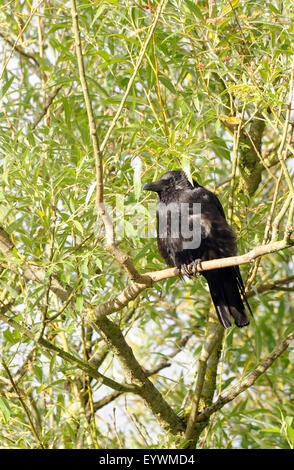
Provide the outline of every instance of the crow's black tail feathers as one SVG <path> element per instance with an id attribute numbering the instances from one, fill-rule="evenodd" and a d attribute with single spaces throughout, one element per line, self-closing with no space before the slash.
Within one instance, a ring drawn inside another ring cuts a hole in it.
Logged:
<path id="1" fill-rule="evenodd" d="M 247 298 L 245 291 L 245 287 L 243 281 L 240 271 L 239 266 L 233 266 L 232 268 L 234 272 L 242 298 L 243 302 L 245 302 L 246 305 L 252 317 L 253 317 L 253 313 L 249 304 Z"/>
<path id="2" fill-rule="evenodd" d="M 231 326 L 231 316 L 235 319 L 235 324 L 239 327 L 243 327 L 249 324 L 249 320 L 244 307 L 243 299 L 246 303 L 251 313 L 251 311 L 246 298 L 243 282 L 238 268 L 236 271 L 234 268 L 229 267 L 215 270 L 207 271 L 203 274 L 207 280 L 214 305 L 220 322 L 225 329 Z"/>

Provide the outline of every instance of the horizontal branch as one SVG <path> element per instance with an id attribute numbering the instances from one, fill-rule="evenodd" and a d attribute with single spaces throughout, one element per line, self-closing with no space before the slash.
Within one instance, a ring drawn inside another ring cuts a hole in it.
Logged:
<path id="1" fill-rule="evenodd" d="M 145 289 L 154 283 L 163 280 L 180 275 L 177 268 L 169 268 L 163 270 L 152 272 L 148 272 L 141 276 L 139 282 L 134 282 L 122 291 L 114 298 L 96 307 L 94 312 L 97 320 L 103 317 L 111 314 L 124 308 L 129 302 L 133 300 Z M 245 264 L 249 263 L 256 258 L 275 252 L 282 250 L 290 246 L 286 239 L 265 245 L 257 246 L 247 253 L 243 255 L 204 261 L 201 264 L 201 268 L 197 265 L 197 272 Z M 93 317 L 91 319 L 93 322 Z"/>
<path id="2" fill-rule="evenodd" d="M 129 278 L 136 280 L 129 285 L 119 293 L 116 297 L 97 306 L 94 311 L 90 309 L 85 310 L 85 319 L 89 318 L 92 322 L 106 316 L 118 311 L 127 306 L 129 302 L 134 300 L 143 291 L 155 282 L 174 277 L 179 275 L 177 268 L 172 268 L 141 274 L 134 267 L 130 259 L 127 256 L 123 259 L 117 259 L 123 265 Z M 285 249 L 293 245 L 293 243 L 285 240 L 272 242 L 266 245 L 257 246 L 247 253 L 243 255 L 206 261 L 201 262 L 201 268 L 197 265 L 197 272 L 250 263 L 256 258 Z M 18 274 L 21 266 L 23 276 L 27 279 L 43 284 L 46 276 L 46 270 L 41 266 L 18 258 L 13 252 L 14 246 L 7 232 L 0 226 L 0 248 L 6 259 L 9 268 Z M 63 301 L 67 301 L 72 292 L 72 287 L 63 285 L 56 275 L 52 275 L 51 290 Z M 116 259 L 117 257 L 117 251 L 122 252 L 108 245 L 108 250 Z"/>
<path id="3" fill-rule="evenodd" d="M 293 282 L 294 282 L 294 275 L 290 276 L 289 276 L 276 280 L 273 281 L 273 282 L 257 286 L 256 290 L 252 291 L 247 294 L 248 299 L 249 298 L 255 295 L 256 295 L 256 293 L 260 294 L 271 290 L 284 290 L 286 289 L 285 285 L 287 285 Z"/>

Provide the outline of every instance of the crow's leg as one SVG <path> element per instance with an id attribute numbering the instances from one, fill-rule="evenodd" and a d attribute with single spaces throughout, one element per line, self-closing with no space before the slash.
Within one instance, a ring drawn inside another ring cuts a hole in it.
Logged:
<path id="1" fill-rule="evenodd" d="M 201 258 L 197 259 L 196 259 L 192 262 L 188 264 L 183 264 L 181 267 L 181 271 L 186 275 L 190 277 L 193 276 L 197 276 L 199 272 L 198 269 L 199 266 L 201 270 L 202 269 L 201 262 L 202 262 Z"/>

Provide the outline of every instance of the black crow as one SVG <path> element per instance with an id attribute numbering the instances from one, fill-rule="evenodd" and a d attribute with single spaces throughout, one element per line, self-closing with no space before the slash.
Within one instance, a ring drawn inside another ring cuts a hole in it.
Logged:
<path id="1" fill-rule="evenodd" d="M 193 179 L 193 185 L 188 179 L 184 171 L 176 170 L 165 173 L 159 180 L 145 185 L 142 189 L 157 192 L 159 199 L 157 209 L 157 241 L 159 252 L 169 266 L 176 266 L 180 274 L 194 275 L 196 271 L 195 267 L 202 261 L 219 258 L 228 257 L 236 255 L 236 242 L 234 233 L 227 222 L 223 208 L 219 200 L 215 194 L 199 184 Z M 242 327 L 249 324 L 243 301 L 246 303 L 248 310 L 252 313 L 246 298 L 243 281 L 238 266 L 200 272 L 207 280 L 213 302 L 220 322 L 225 329 L 231 326 L 231 316 L 233 317 L 237 326 Z"/>

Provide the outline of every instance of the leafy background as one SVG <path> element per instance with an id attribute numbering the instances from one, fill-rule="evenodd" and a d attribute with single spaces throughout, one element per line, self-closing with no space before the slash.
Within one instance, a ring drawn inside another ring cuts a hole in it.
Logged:
<path id="1" fill-rule="evenodd" d="M 277 155 L 285 125 L 293 59 L 293 5 L 291 1 L 216 1 L 169 0 L 164 8 L 123 109 L 103 153 L 105 204 L 114 207 L 118 197 L 125 207 L 154 202 L 153 196 L 142 192 L 141 187 L 168 169 L 183 168 L 200 182 L 217 193 L 236 232 L 240 254 L 262 244 L 269 220 L 272 236 L 275 217 L 281 215 L 278 234 L 282 238 L 287 221 L 289 204 L 283 212 L 291 187 Z M 95 207 L 95 167 L 87 117 L 77 64 L 69 1 L 0 1 L 1 76 L 1 128 L 0 222 L 15 244 L 14 255 L 19 271 L 11 271 L 1 256 L 0 294 L 2 306 L 10 304 L 6 314 L 38 335 L 44 313 L 49 317 L 60 314 L 46 326 L 45 337 L 64 349 L 87 359 L 103 350 L 101 339 L 79 315 L 87 302 L 97 306 L 119 293 L 128 282 L 123 271 L 94 236 L 98 231 Z M 16 329 L 2 322 L 1 346 L 3 356 L 18 384 L 18 394 L 12 387 L 6 370 L 2 369 L 0 408 L 0 442 L 2 447 L 79 447 L 165 447 L 168 439 L 140 398 L 128 393 L 104 405 L 103 398 L 111 396 L 111 390 L 33 342 Z M 153 377 L 152 381 L 180 415 L 187 413 L 198 356 L 205 338 L 211 302 L 204 279 L 186 280 L 172 278 L 153 286 L 111 318 L 118 323 L 140 363 L 147 369 L 155 368 L 163 361 L 170 364 Z M 99 137 L 102 142 L 125 91 L 158 6 L 155 1 L 82 1 L 77 2 L 86 76 Z M 213 416 L 198 442 L 198 447 L 287 448 L 294 446 L 293 399 L 293 351 L 290 347 L 253 386 Z M 231 329 L 225 333 L 217 377 L 216 396 L 240 379 L 291 330 L 293 323 L 293 261 L 291 249 L 262 257 L 248 293 L 254 316 L 249 327 L 242 330 Z M 121 237 L 120 245 L 141 272 L 164 269 L 154 238 L 142 238 L 132 226 L 132 213 L 126 216 L 128 235 Z M 68 305 L 49 290 L 52 275 L 75 290 L 75 303 Z M 122 372 L 113 354 L 107 350 L 101 358 L 99 371 L 122 382 Z M 20 274 L 23 261 L 39 265 L 47 272 L 43 283 L 29 281 Z M 291 126 L 282 154 L 291 175 L 293 152 Z M 249 280 L 253 268 L 247 265 L 241 269 L 243 278 Z M 268 219 L 277 187 L 272 219 Z M 32 416 L 33 428 L 25 412 L 26 406 Z M 272 289 L 261 289 L 273 283 Z"/>

